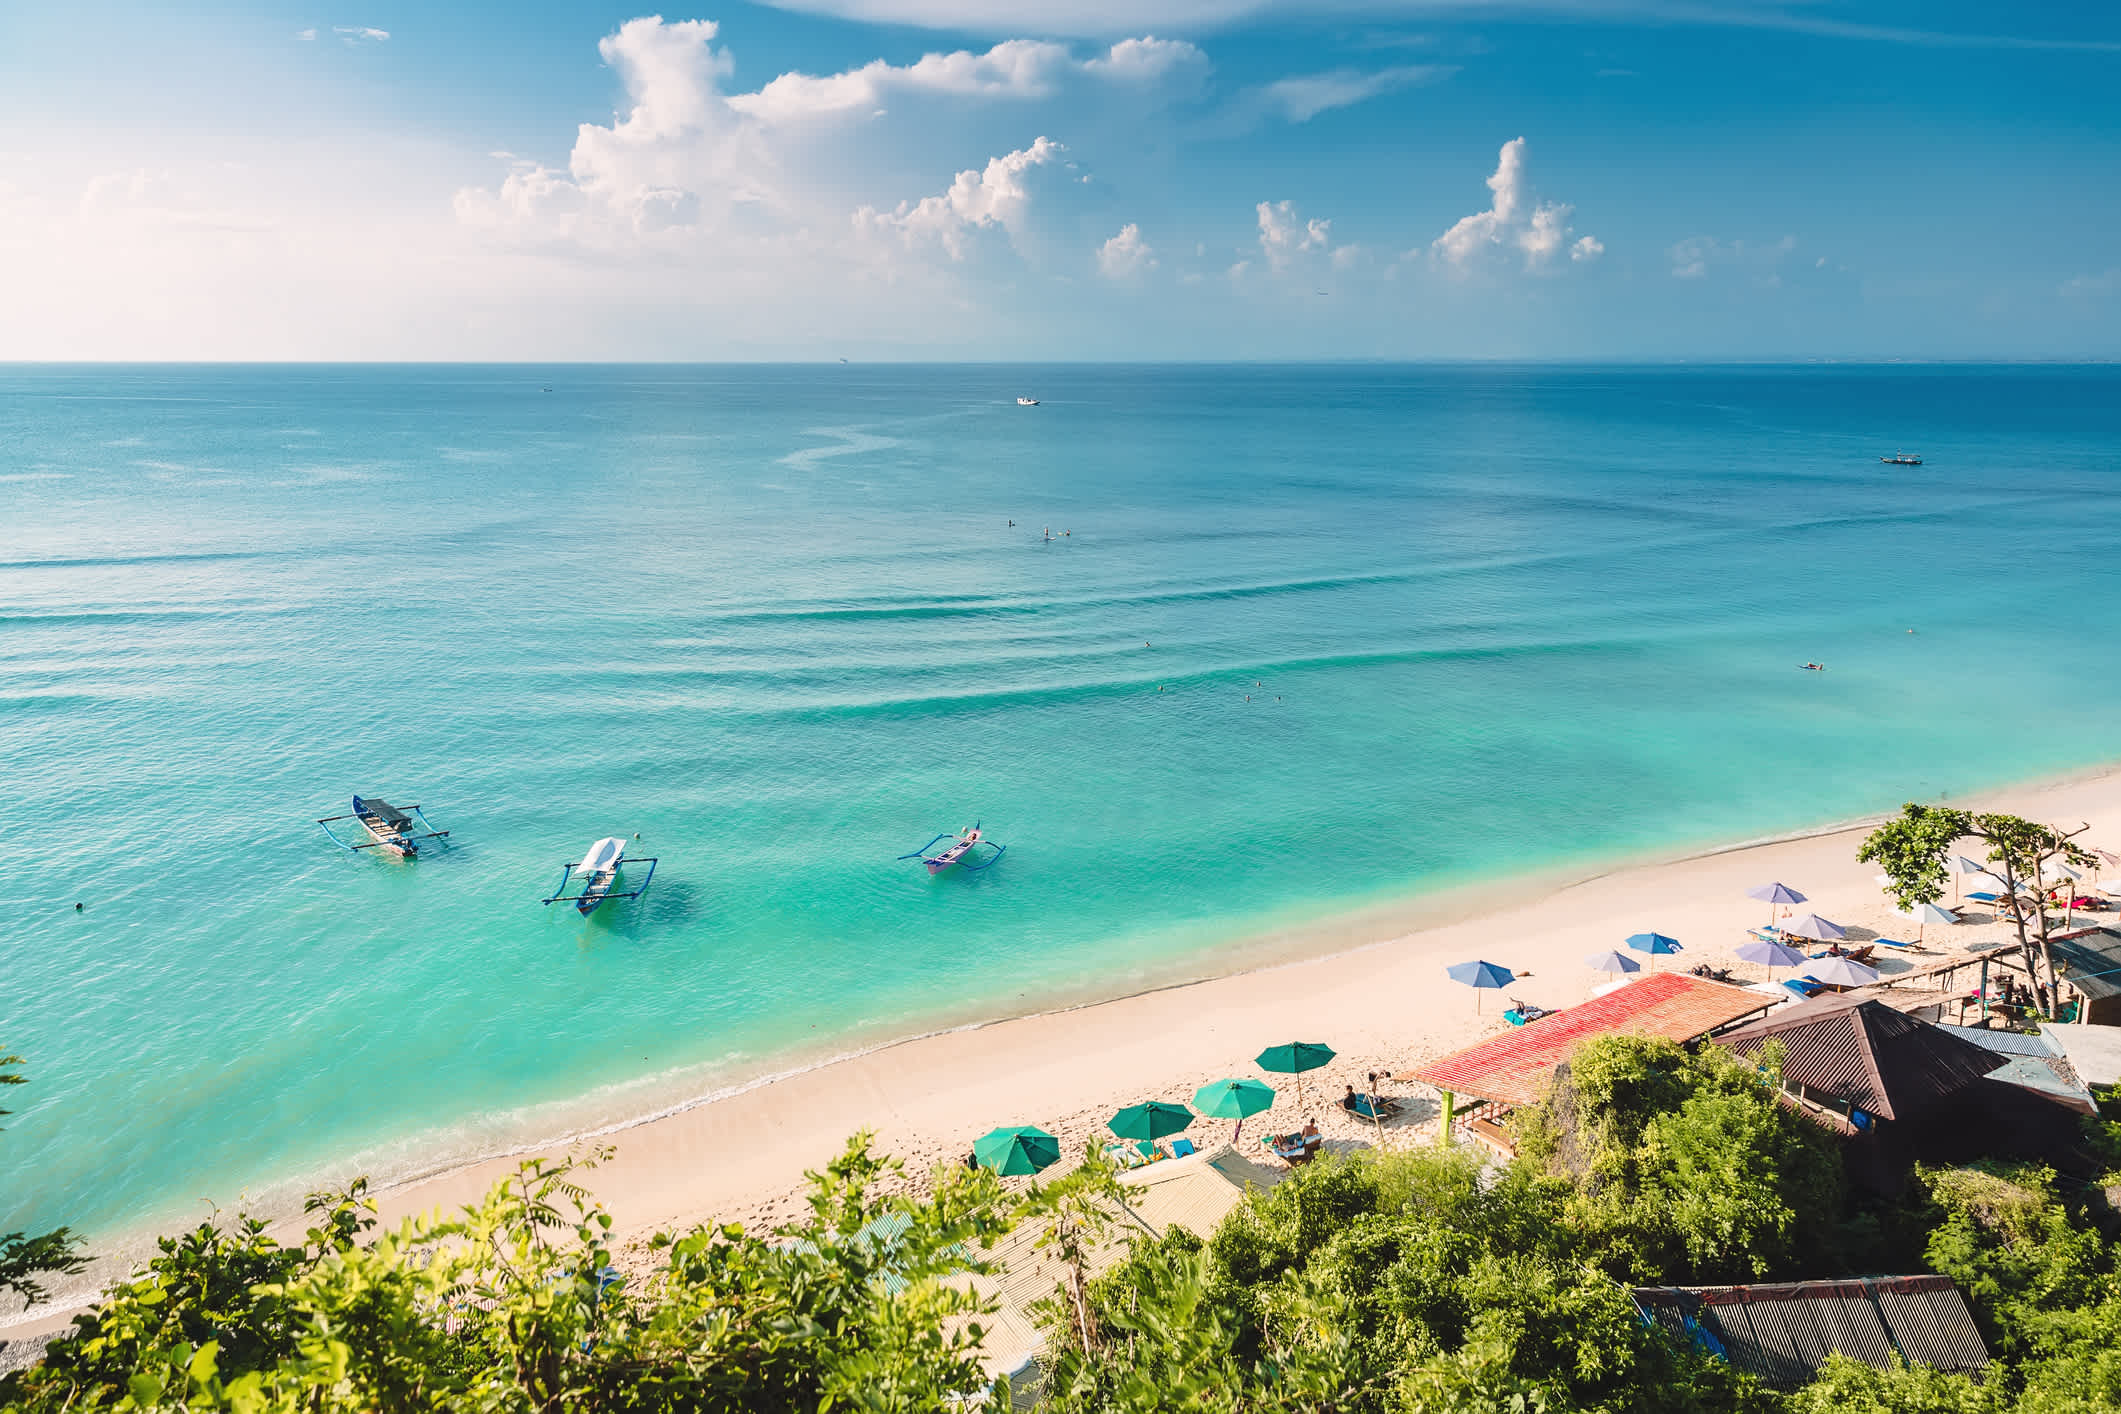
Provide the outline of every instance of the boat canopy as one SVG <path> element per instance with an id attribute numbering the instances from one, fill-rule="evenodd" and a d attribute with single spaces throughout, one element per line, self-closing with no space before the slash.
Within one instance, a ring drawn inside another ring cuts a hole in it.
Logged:
<path id="1" fill-rule="evenodd" d="M 622 859 L 625 841 L 618 837 L 607 837 L 596 842 L 590 849 L 579 867 L 585 871 L 596 872 L 616 868 Z"/>
<path id="2" fill-rule="evenodd" d="M 354 805 L 357 814 L 366 813 L 395 828 L 404 829 L 410 828 L 414 821 L 405 813 L 382 799 L 354 797 Z"/>

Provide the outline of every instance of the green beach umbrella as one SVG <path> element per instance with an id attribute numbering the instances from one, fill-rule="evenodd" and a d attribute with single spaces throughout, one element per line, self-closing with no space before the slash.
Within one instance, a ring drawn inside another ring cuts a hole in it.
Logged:
<path id="1" fill-rule="evenodd" d="M 1125 1108 L 1116 1113 L 1108 1123 L 1108 1128 L 1119 1138 L 1152 1142 L 1190 1127 L 1195 1117 L 1185 1106 L 1163 1102 L 1148 1102 Z"/>
<path id="2" fill-rule="evenodd" d="M 1324 1066 L 1332 1061 L 1337 1053 L 1324 1043 L 1294 1042 L 1268 1047 L 1254 1061 L 1261 1069 L 1271 1073 L 1293 1074 L 1298 1076 L 1297 1093 L 1299 1106 L 1302 1099 L 1301 1074 Z"/>
<path id="3" fill-rule="evenodd" d="M 982 1166 L 1002 1175 L 1026 1175 L 1035 1173 L 1058 1161 L 1060 1152 L 1058 1140 L 1049 1133 L 1032 1126 L 1009 1126 L 996 1129 L 978 1139 L 973 1146 L 974 1159 Z"/>
<path id="4" fill-rule="evenodd" d="M 1275 1101 L 1275 1091 L 1262 1082 L 1246 1079 L 1227 1079 L 1199 1088 L 1192 1099 L 1195 1109 L 1203 1116 L 1235 1119 L 1237 1124 L 1232 1137 L 1233 1144 L 1241 1133 L 1243 1119 L 1249 1115 L 1269 1109 Z"/>

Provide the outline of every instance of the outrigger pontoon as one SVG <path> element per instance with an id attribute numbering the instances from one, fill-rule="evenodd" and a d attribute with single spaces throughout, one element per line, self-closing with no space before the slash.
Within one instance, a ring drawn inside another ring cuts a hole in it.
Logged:
<path id="1" fill-rule="evenodd" d="M 354 795 L 350 814 L 322 818 L 317 822 L 333 842 L 350 851 L 377 849 L 405 858 L 417 858 L 422 840 L 446 841 L 450 832 L 434 830 L 417 804 L 399 808 L 379 798 Z M 370 837 L 368 843 L 354 843 L 341 838 L 329 828 L 330 824 L 346 820 L 356 820 Z"/>
<path id="2" fill-rule="evenodd" d="M 969 871 L 978 871 L 992 866 L 1006 850 L 1006 846 L 983 838 L 979 824 L 953 835 L 940 834 L 917 850 L 897 857 L 901 859 L 920 858 L 931 876 L 960 863 Z M 992 854 L 977 862 L 976 849 L 981 844 L 993 850 Z M 938 854 L 930 855 L 929 851 L 945 839 L 953 842 Z"/>
<path id="3" fill-rule="evenodd" d="M 634 899 L 645 893 L 651 883 L 657 862 L 655 856 L 629 862 L 647 864 L 648 872 L 637 889 L 621 892 L 614 888 L 623 865 L 625 841 L 618 837 L 608 837 L 594 842 L 583 861 L 566 865 L 556 893 L 540 902 L 547 905 L 557 902 L 574 902 L 580 914 L 587 915 L 606 899 Z M 579 884 L 579 892 L 573 895 L 565 893 L 571 878 Z"/>

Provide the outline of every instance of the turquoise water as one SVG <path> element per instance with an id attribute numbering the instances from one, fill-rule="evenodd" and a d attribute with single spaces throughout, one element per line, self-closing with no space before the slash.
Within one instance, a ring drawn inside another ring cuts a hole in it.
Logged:
<path id="1" fill-rule="evenodd" d="M 0 1228 L 69 1222 L 105 1238 L 358 1166 L 384 1176 L 668 1104 L 826 1050 L 1214 968 L 1217 951 L 1265 929 L 1511 871 L 1750 837 L 2117 756 L 2121 372 L 2114 369 L 834 368 L 0 368 L 0 820 L 14 849 L 0 947 L 0 1041 L 32 1066 L 0 1145 Z M 422 804 L 457 847 L 413 864 L 336 851 L 311 822 L 359 791 Z M 662 862 L 649 895 L 587 919 L 537 902 L 594 837 L 633 833 Z M 997 868 L 935 880 L 892 857 L 976 818 L 1010 849 Z M 1902 445 L 1929 457 L 1915 470 L 1878 464 Z"/>

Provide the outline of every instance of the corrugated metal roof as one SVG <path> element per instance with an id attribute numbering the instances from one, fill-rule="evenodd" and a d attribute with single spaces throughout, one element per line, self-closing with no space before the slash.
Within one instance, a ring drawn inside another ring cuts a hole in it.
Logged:
<path id="1" fill-rule="evenodd" d="M 1414 1072 L 1417 1079 L 1444 1091 L 1511 1104 L 1530 1104 L 1542 1095 L 1549 1075 L 1583 1039 L 1608 1034 L 1637 1034 L 1687 1041 L 1773 1005 L 1772 1000 L 1744 989 L 1677 973 L 1654 973 L 1606 994 L 1439 1059 Z"/>
<path id="2" fill-rule="evenodd" d="M 2003 1059 L 1936 1025 L 1919 1020 L 1876 1001 L 1848 996 L 1824 996 L 1784 1009 L 1716 1038 L 1738 1054 L 1752 1054 L 1771 1039 L 1784 1044 L 1783 1078 L 1786 1084 L 1798 1084 L 1852 1101 L 1860 1109 L 1888 1119 L 1905 1119 L 1960 1091 L 2003 1064 Z"/>
<path id="3" fill-rule="evenodd" d="M 2091 1116 L 2098 1113 L 2096 1100 L 2057 1037 L 2047 1032 L 2035 1034 L 1944 1026 L 1944 1030 L 1990 1052 L 2007 1057 L 2006 1063 L 1986 1076 L 1989 1080 L 2009 1083 L 2044 1094 Z"/>
<path id="4" fill-rule="evenodd" d="M 2098 1000 L 2121 995 L 2121 935 L 2102 927 L 2051 938 L 2050 949 L 2058 974 L 2085 997 Z"/>
<path id="5" fill-rule="evenodd" d="M 1636 1289 L 1634 1297 L 1645 1312 L 1664 1330 L 1689 1337 L 1775 1388 L 1793 1388 L 1809 1381 L 1830 1354 L 1838 1352 L 1880 1368 L 1888 1367 L 1896 1350 L 1910 1362 L 1957 1372 L 1984 1369 L 1989 1357 L 1962 1298 L 1947 1277 L 1926 1275 L 1732 1287 Z"/>

